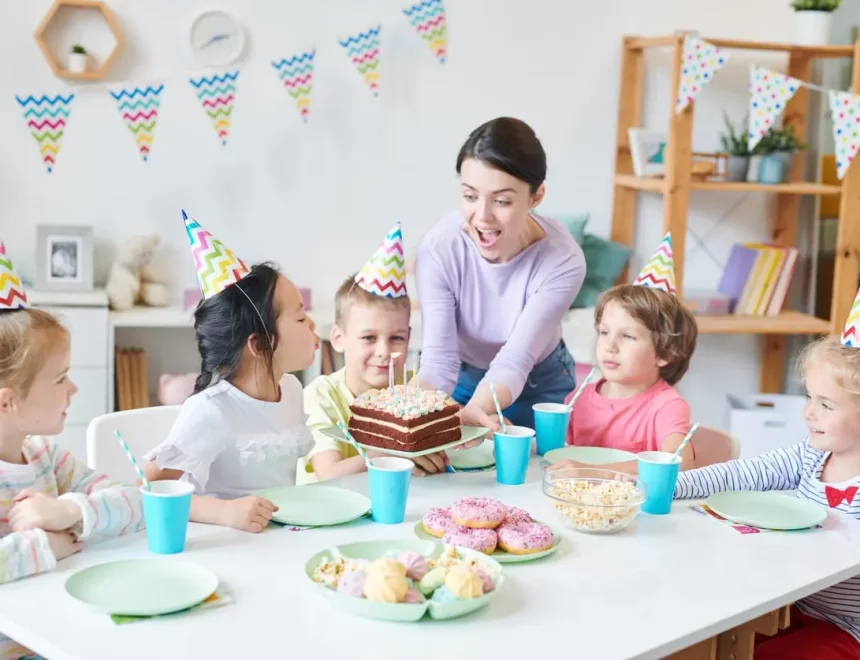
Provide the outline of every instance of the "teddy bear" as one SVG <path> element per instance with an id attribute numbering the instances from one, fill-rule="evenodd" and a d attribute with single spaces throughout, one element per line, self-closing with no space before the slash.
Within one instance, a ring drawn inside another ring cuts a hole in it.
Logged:
<path id="1" fill-rule="evenodd" d="M 167 306 L 171 302 L 167 274 L 152 263 L 154 250 L 161 241 L 158 235 L 132 236 L 120 249 L 118 255 L 109 272 L 106 287 L 111 309 L 122 311 L 130 310 L 134 305 L 139 303 L 150 306 Z"/>

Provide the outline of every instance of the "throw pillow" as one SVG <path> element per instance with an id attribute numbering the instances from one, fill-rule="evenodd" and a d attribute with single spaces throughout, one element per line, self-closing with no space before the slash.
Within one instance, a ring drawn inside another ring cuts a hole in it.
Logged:
<path id="1" fill-rule="evenodd" d="M 595 306 L 600 294 L 613 286 L 616 280 L 627 263 L 632 253 L 632 249 L 622 244 L 587 234 L 581 244 L 586 262 L 586 274 L 582 287 L 570 308 L 585 308 Z"/>
<path id="2" fill-rule="evenodd" d="M 581 248 L 583 245 L 585 234 L 585 229 L 590 217 L 590 213 L 579 213 L 569 215 L 555 216 L 555 219 L 563 225 Z"/>

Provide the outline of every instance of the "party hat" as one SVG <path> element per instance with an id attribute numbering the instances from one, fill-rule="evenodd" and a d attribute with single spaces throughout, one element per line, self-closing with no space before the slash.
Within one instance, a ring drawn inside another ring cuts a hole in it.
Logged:
<path id="1" fill-rule="evenodd" d="M 841 343 L 846 346 L 853 348 L 860 348 L 860 289 L 856 295 L 841 337 Z"/>
<path id="2" fill-rule="evenodd" d="M 0 310 L 9 310 L 24 309 L 29 307 L 28 299 L 20 278 L 15 271 L 12 261 L 6 254 L 5 244 L 0 240 Z"/>
<path id="3" fill-rule="evenodd" d="M 667 232 L 657 249 L 642 270 L 633 284 L 662 290 L 674 296 L 676 291 L 671 235 Z"/>
<path id="4" fill-rule="evenodd" d="M 197 276 L 204 299 L 209 299 L 229 286 L 239 281 L 249 273 L 249 269 L 242 260 L 236 257 L 234 253 L 195 220 L 189 217 L 183 209 L 182 214 L 194 258 Z"/>
<path id="5" fill-rule="evenodd" d="M 365 264 L 354 280 L 360 287 L 373 294 L 393 298 L 400 297 L 406 295 L 406 278 L 402 232 L 399 221 L 387 234 L 382 244 Z"/>

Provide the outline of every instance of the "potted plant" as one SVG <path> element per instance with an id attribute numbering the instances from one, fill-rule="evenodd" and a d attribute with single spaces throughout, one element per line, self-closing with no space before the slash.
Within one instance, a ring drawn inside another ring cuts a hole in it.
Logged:
<path id="1" fill-rule="evenodd" d="M 792 158 L 797 151 L 804 150 L 808 145 L 799 141 L 792 126 L 781 128 L 771 128 L 753 150 L 753 155 L 760 156 L 757 181 L 763 184 L 778 184 L 784 182 L 785 175 L 790 166 Z"/>
<path id="2" fill-rule="evenodd" d="M 799 45 L 824 45 L 829 43 L 830 37 L 833 12 L 839 7 L 841 0 L 792 0 L 792 7 L 795 11 L 795 43 Z"/>
<path id="3" fill-rule="evenodd" d="M 69 62 L 68 67 L 71 72 L 76 73 L 82 73 L 86 72 L 88 63 L 88 57 L 86 49 L 82 45 L 76 44 L 72 46 L 69 56 Z"/>
<path id="4" fill-rule="evenodd" d="M 723 116 L 727 132 L 720 135 L 723 151 L 728 154 L 728 159 L 726 175 L 726 181 L 747 181 L 751 153 L 748 146 L 747 121 L 746 117 L 737 130 L 724 111 Z"/>

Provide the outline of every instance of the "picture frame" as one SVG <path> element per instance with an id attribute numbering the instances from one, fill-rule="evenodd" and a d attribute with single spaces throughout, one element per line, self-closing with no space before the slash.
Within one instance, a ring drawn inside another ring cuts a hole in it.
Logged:
<path id="1" fill-rule="evenodd" d="M 660 176 L 665 173 L 664 151 L 668 141 L 668 132 L 641 128 L 630 128 L 628 132 L 632 162 L 635 175 L 639 177 Z"/>
<path id="2" fill-rule="evenodd" d="M 37 225 L 37 259 L 36 288 L 42 290 L 84 292 L 93 290 L 93 253 L 92 228 L 88 226 L 71 226 Z"/>

